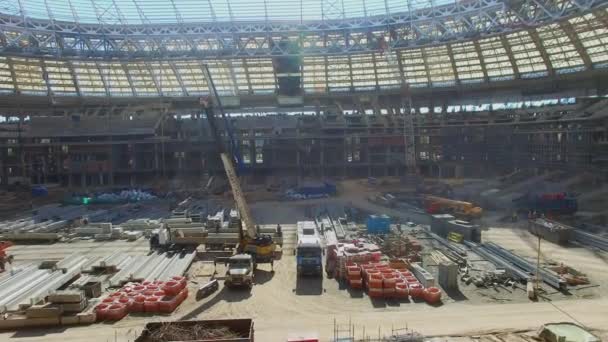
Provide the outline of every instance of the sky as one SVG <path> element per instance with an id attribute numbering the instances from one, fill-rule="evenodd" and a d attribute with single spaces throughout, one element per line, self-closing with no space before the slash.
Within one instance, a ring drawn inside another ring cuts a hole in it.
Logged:
<path id="1" fill-rule="evenodd" d="M 299 22 L 301 20 L 320 20 L 324 12 L 327 19 L 351 18 L 385 14 L 386 12 L 393 13 L 407 12 L 409 7 L 407 0 L 239 0 L 21 0 L 26 17 L 46 19 L 51 17 L 57 20 L 87 23 L 99 23 L 98 16 L 106 24 L 119 24 L 121 16 L 124 23 L 131 24 L 154 23 L 176 23 L 178 14 L 184 22 L 198 22 L 229 21 L 232 17 L 236 21 L 264 21 L 268 12 L 268 20 L 287 20 Z M 0 0 L 0 12 L 15 15 L 21 15 L 17 0 Z M 421 8 L 452 3 L 457 0 L 411 0 L 411 8 Z"/>

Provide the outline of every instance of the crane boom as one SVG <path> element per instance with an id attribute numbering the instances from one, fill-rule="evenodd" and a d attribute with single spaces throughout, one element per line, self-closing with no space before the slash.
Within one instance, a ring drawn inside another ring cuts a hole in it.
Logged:
<path id="1" fill-rule="evenodd" d="M 257 234 L 257 230 L 248 205 L 246 201 L 240 185 L 240 182 L 235 171 L 231 158 L 226 153 L 222 153 L 220 155 L 228 181 L 232 190 L 233 196 L 235 201 L 245 228 L 249 237 L 251 238 L 255 238 Z"/>
<path id="2" fill-rule="evenodd" d="M 233 159 L 224 147 L 221 136 L 219 132 L 215 115 L 212 104 L 207 101 L 201 101 L 201 104 L 204 106 L 210 129 L 215 141 L 230 186 L 242 221 L 248 236 L 253 239 L 257 236 L 258 232 L 249 207 L 244 196 L 237 174 L 234 167 Z M 230 122 L 226 118 L 220 99 L 206 64 L 204 64 L 203 69 L 213 100 L 223 118 L 228 131 L 231 145 L 232 152 L 239 150 L 234 145 L 236 144 L 229 126 Z"/>

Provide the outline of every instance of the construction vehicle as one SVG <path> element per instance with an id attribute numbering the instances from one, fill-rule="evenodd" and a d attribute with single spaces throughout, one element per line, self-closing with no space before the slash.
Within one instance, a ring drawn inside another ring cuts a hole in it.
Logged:
<path id="1" fill-rule="evenodd" d="M 434 196 L 427 195 L 423 197 L 425 208 L 427 213 L 434 214 L 444 213 L 451 214 L 460 219 L 466 220 L 468 221 L 481 218 L 483 211 L 481 208 L 469 202 L 455 200 Z"/>
<path id="2" fill-rule="evenodd" d="M 237 246 L 237 254 L 245 253 L 251 255 L 253 264 L 264 263 L 270 263 L 272 268 L 274 263 L 276 244 L 271 235 L 260 235 L 258 226 L 256 226 L 245 198 L 233 163 L 233 158 L 237 161 L 239 168 L 243 165 L 238 152 L 238 146 L 231 128 L 231 124 L 227 118 L 222 106 L 219 95 L 209 71 L 207 65 L 204 65 L 203 70 L 209 86 L 211 96 L 206 98 L 201 98 L 200 104 L 202 105 L 208 120 L 209 127 L 212 134 L 232 192 L 240 216 L 239 225 L 239 242 Z M 215 114 L 215 108 L 218 109 L 223 120 L 229 138 L 231 153 L 229 153 L 224 146 L 218 127 L 218 123 Z"/>
<path id="3" fill-rule="evenodd" d="M 322 260 L 323 251 L 320 238 L 316 229 L 316 223 L 313 221 L 302 221 L 297 223 L 297 245 L 295 251 L 296 256 L 297 274 L 298 276 L 305 275 L 313 275 L 322 276 L 323 269 Z"/>
<path id="4" fill-rule="evenodd" d="M 551 215 L 571 215 L 577 212 L 578 208 L 577 198 L 570 194 L 563 192 L 557 193 L 549 193 L 535 194 L 529 193 L 513 200 L 513 204 L 518 211 L 532 213 Z"/>
<path id="5" fill-rule="evenodd" d="M 5 270 L 6 263 L 12 264 L 12 263 L 14 259 L 13 255 L 11 255 L 7 254 L 6 249 L 8 249 L 8 247 L 12 246 L 12 242 L 8 241 L 0 241 L 0 273 L 4 272 Z"/>
<path id="6" fill-rule="evenodd" d="M 256 268 L 256 264 L 251 254 L 238 254 L 228 258 L 226 263 L 228 268 L 227 267 L 225 278 L 224 285 L 228 287 L 246 287 L 250 289 L 253 287 L 254 281 L 254 272 Z"/>

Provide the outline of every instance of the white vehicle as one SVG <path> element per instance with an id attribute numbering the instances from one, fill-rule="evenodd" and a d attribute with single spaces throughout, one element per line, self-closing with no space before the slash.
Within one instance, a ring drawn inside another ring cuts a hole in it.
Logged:
<path id="1" fill-rule="evenodd" d="M 322 265 L 322 256 L 323 252 L 320 238 L 317 232 L 315 222 L 311 221 L 302 221 L 297 223 L 297 243 L 295 251 L 297 263 L 297 272 L 298 276 L 307 274 L 314 275 L 322 275 L 323 268 Z"/>

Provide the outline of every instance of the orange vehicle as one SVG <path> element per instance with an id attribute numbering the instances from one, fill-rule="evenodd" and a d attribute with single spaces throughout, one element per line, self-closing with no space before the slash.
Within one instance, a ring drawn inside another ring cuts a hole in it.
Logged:
<path id="1" fill-rule="evenodd" d="M 469 202 L 455 200 L 434 196 L 425 196 L 424 198 L 425 206 L 427 213 L 433 214 L 446 213 L 451 214 L 461 219 L 468 220 L 478 219 L 482 217 L 483 209 Z"/>

